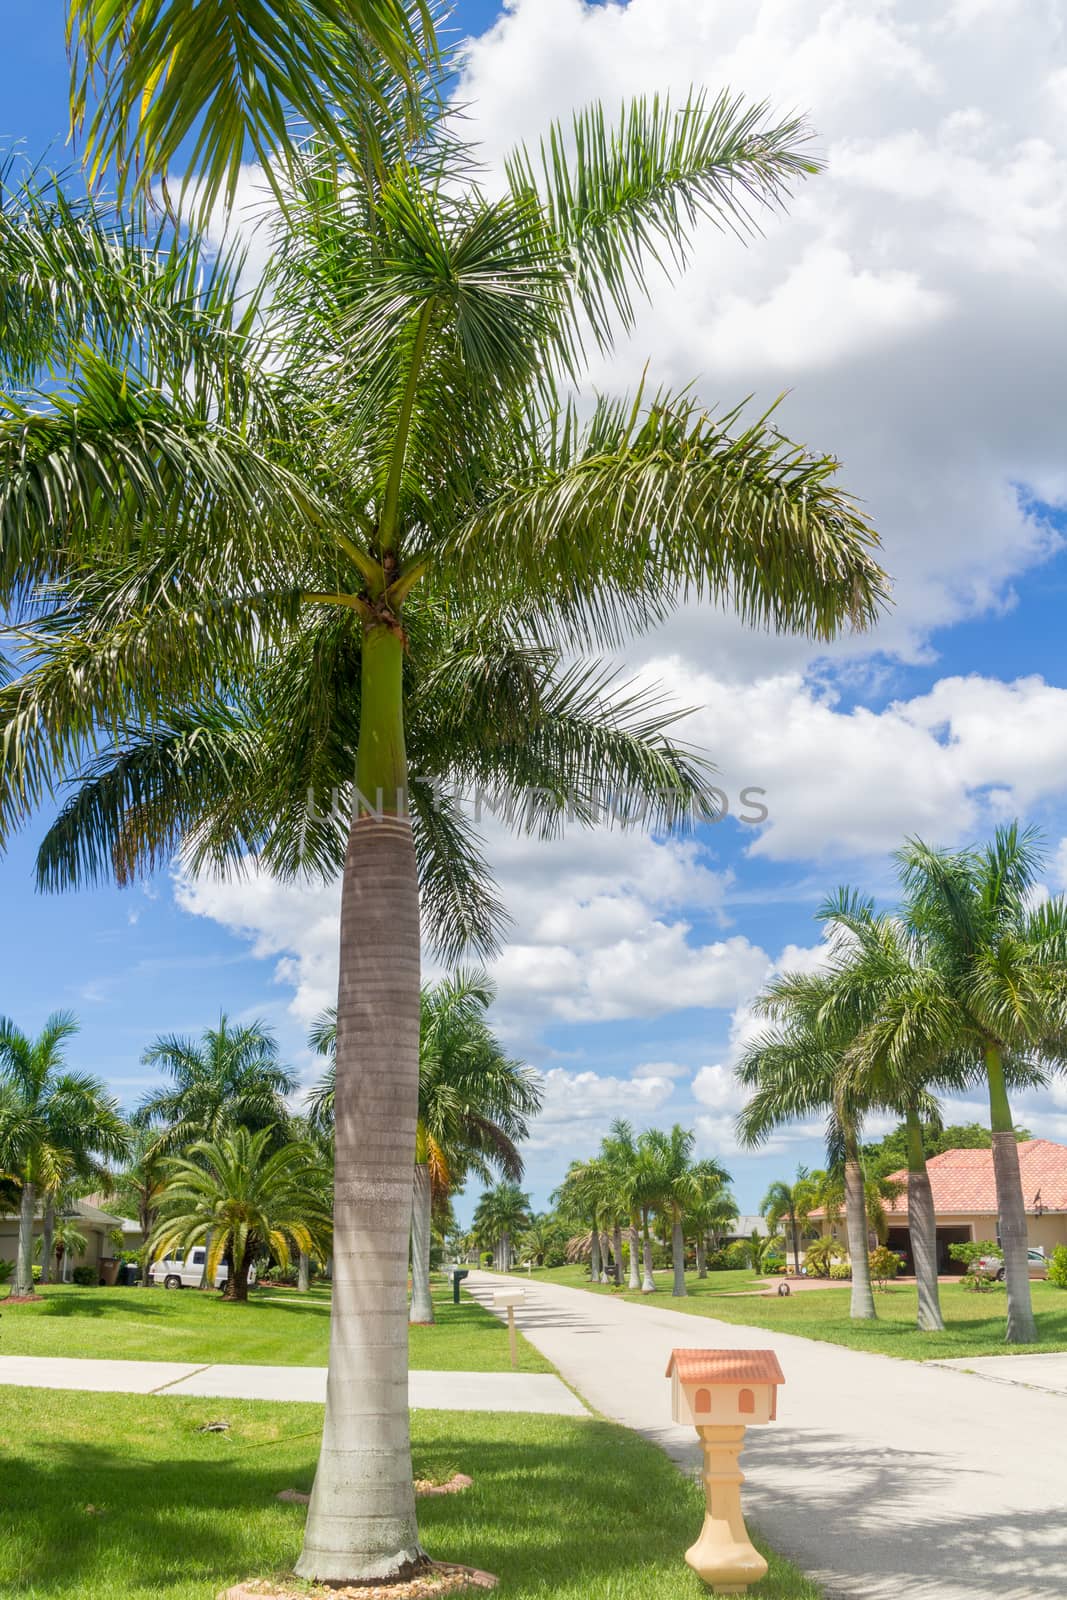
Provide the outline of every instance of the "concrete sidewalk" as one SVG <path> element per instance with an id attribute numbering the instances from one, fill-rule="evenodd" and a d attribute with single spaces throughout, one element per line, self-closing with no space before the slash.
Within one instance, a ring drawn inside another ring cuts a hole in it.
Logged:
<path id="1" fill-rule="evenodd" d="M 9 1356 L 0 1358 L 0 1385 L 83 1391 L 293 1401 L 325 1402 L 327 1369 L 316 1367 L 212 1364 L 207 1366 L 160 1362 Z M 409 1374 L 409 1402 L 413 1409 L 533 1413 L 585 1417 L 589 1412 L 559 1378 L 551 1374 L 414 1371 Z"/>
<path id="2" fill-rule="evenodd" d="M 699 1464 L 695 1432 L 672 1425 L 665 1367 L 672 1347 L 773 1348 L 786 1375 L 775 1424 L 750 1430 L 742 1463 L 749 1479 L 743 1494 L 753 1521 L 777 1548 L 825 1586 L 828 1595 L 876 1600 L 1062 1600 L 1067 1591 L 1067 1430 L 1063 1396 L 996 1382 L 938 1365 L 911 1363 L 672 1310 L 667 1292 L 641 1304 L 517 1277 L 506 1281 L 528 1292 L 515 1317 L 521 1330 L 598 1411 L 643 1433 L 687 1467 Z M 488 1307 L 502 1277 L 471 1272 L 465 1287 Z"/>

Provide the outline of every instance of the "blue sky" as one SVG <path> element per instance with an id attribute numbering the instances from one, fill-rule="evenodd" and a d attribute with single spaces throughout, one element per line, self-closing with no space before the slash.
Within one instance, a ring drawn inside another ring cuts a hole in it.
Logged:
<path id="1" fill-rule="evenodd" d="M 498 1024 L 511 1045 L 548 1075 L 549 1109 L 530 1151 L 530 1189 L 543 1201 L 570 1158 L 592 1148 L 612 1115 L 685 1120 L 734 1173 L 742 1206 L 753 1210 L 769 1178 L 820 1158 L 816 1129 L 797 1130 L 758 1160 L 732 1147 L 732 1058 L 748 1024 L 746 1001 L 773 964 L 815 958 L 814 904 L 840 880 L 891 893 L 888 851 L 909 831 L 952 844 L 1018 812 L 1048 832 L 1050 889 L 1062 888 L 1067 857 L 1067 691 L 1062 620 L 1067 593 L 1062 426 L 1067 239 L 1063 44 L 1037 8 L 902 3 L 892 10 L 797 0 L 786 23 L 772 4 L 662 0 L 592 7 L 575 0 L 515 0 L 502 18 L 493 4 L 459 4 L 458 25 L 477 36 L 460 90 L 491 173 L 508 146 L 583 100 L 702 82 L 809 109 L 829 168 L 749 250 L 707 231 L 685 280 L 661 290 L 615 358 L 590 374 L 599 388 L 629 387 L 647 359 L 668 382 L 695 380 L 709 402 L 787 393 L 782 426 L 842 458 L 844 479 L 864 500 L 881 532 L 897 603 L 876 634 L 821 654 L 799 641 L 766 641 L 700 610 L 630 651 L 627 664 L 699 708 L 688 730 L 719 762 L 726 790 L 764 786 L 771 819 L 762 831 L 726 822 L 687 847 L 612 837 L 568 841 L 557 850 L 489 838 L 516 921 L 516 939 L 497 965 Z M 156 1032 L 198 1031 L 225 1011 L 270 1019 L 300 1072 L 311 1072 L 303 1029 L 332 982 L 330 897 L 260 884 L 188 885 L 166 871 L 143 887 L 42 898 L 32 891 L 32 831 L 0 863 L 1 1009 L 34 1030 L 53 1007 L 73 1007 L 83 1024 L 76 1055 L 132 1105 L 147 1083 L 139 1054 Z M 8 0 L 0 75 L 0 131 L 32 155 L 62 151 L 67 73 L 59 1 Z M 1067 1138 L 1067 1096 L 1058 1089 L 1021 1107 L 1021 1118 L 1047 1136 Z"/>

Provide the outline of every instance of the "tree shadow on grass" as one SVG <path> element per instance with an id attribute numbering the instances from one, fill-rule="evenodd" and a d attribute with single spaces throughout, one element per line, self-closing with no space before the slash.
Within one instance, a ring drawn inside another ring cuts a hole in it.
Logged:
<path id="1" fill-rule="evenodd" d="M 144 1290 L 144 1304 L 134 1303 L 125 1298 L 117 1299 L 107 1290 L 94 1291 L 86 1289 L 75 1293 L 52 1294 L 47 1297 L 45 1303 L 35 1314 L 44 1317 L 82 1317 L 129 1316 L 132 1312 L 139 1316 L 158 1317 L 167 1315 L 164 1306 L 158 1302 L 153 1303 L 152 1291 Z"/>

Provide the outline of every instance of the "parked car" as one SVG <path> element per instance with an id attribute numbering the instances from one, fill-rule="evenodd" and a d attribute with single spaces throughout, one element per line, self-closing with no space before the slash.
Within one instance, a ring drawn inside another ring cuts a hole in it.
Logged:
<path id="1" fill-rule="evenodd" d="M 976 1274 L 1000 1281 L 1005 1280 L 1005 1269 L 1003 1258 L 998 1255 L 986 1255 L 978 1258 L 971 1270 Z M 1029 1248 L 1027 1253 L 1030 1279 L 1047 1279 L 1048 1267 L 1048 1260 L 1043 1251 L 1037 1248 Z"/>
<path id="2" fill-rule="evenodd" d="M 148 1269 L 149 1282 L 154 1286 L 161 1285 L 169 1290 L 185 1287 L 199 1287 L 203 1279 L 205 1260 L 205 1246 L 199 1246 L 187 1252 L 179 1250 L 172 1255 L 155 1261 Z M 220 1288 L 228 1279 L 229 1271 L 226 1262 L 220 1262 L 215 1275 L 215 1287 Z M 254 1284 L 256 1275 L 254 1265 L 249 1271 L 249 1282 Z"/>

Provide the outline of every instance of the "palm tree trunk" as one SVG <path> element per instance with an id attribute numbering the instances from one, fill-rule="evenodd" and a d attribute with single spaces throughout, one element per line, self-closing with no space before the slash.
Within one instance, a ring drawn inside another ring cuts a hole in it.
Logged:
<path id="1" fill-rule="evenodd" d="M 310 1258 L 306 1252 L 300 1251 L 298 1255 L 298 1271 L 297 1288 L 298 1292 L 308 1292 L 310 1285 Z"/>
<path id="2" fill-rule="evenodd" d="M 416 1521 L 408 1412 L 407 1269 L 418 1098 L 420 1004 L 418 882 L 410 824 L 406 817 L 383 815 L 380 819 L 357 816 L 351 829 L 342 886 L 335 1112 L 334 1270 L 328 1386 L 323 1440 L 297 1573 L 339 1584 L 399 1577 L 424 1563 Z M 374 803 L 376 789 L 389 789 L 383 770 L 390 758 L 402 772 L 403 742 L 400 708 L 403 645 L 394 634 L 373 628 L 365 633 L 358 787 Z M 395 728 L 384 714 L 388 698 L 372 669 L 384 642 L 396 711 Z M 379 757 L 379 765 L 362 759 L 367 741 Z"/>
<path id="3" fill-rule="evenodd" d="M 908 1155 L 908 1212 L 909 1234 L 916 1278 L 918 1299 L 917 1327 L 925 1331 L 943 1331 L 944 1325 L 940 1306 L 937 1267 L 936 1221 L 931 1186 L 926 1165 L 921 1122 L 916 1111 L 909 1107 L 906 1116 L 906 1132 Z"/>
<path id="4" fill-rule="evenodd" d="M 590 1237 L 590 1282 L 595 1284 L 600 1282 L 600 1246 L 599 1233 L 595 1217 Z"/>
<path id="5" fill-rule="evenodd" d="M 622 1233 L 621 1224 L 616 1220 L 614 1227 L 612 1243 L 613 1259 L 613 1276 L 616 1286 L 621 1287 L 622 1283 Z"/>
<path id="6" fill-rule="evenodd" d="M 680 1217 L 676 1214 L 673 1220 L 672 1231 L 673 1297 L 683 1297 L 687 1295 L 687 1290 L 684 1273 L 684 1236 Z"/>
<path id="7" fill-rule="evenodd" d="M 799 1277 L 800 1265 L 800 1255 L 799 1232 L 798 1220 L 794 1212 L 790 1217 L 791 1233 L 793 1245 L 794 1267 L 794 1271 Z"/>
<path id="8" fill-rule="evenodd" d="M 500 1256 L 501 1270 L 506 1273 L 511 1270 L 511 1243 L 509 1230 L 504 1230 L 501 1235 L 500 1244 Z"/>
<path id="9" fill-rule="evenodd" d="M 643 1217 L 642 1257 L 643 1275 L 641 1287 L 642 1293 L 650 1293 L 655 1292 L 656 1287 L 653 1275 L 651 1242 L 647 1210 Z"/>
<path id="10" fill-rule="evenodd" d="M 414 1186 L 411 1233 L 412 1283 L 409 1322 L 413 1324 L 432 1324 L 435 1320 L 430 1285 L 431 1188 L 428 1163 L 424 1160 L 416 1163 L 414 1170 Z"/>
<path id="11" fill-rule="evenodd" d="M 42 1234 L 42 1250 L 40 1284 L 50 1283 L 53 1251 L 53 1244 L 55 1225 L 55 1204 L 54 1197 L 50 1196 L 47 1200 L 45 1205 Z"/>
<path id="12" fill-rule="evenodd" d="M 701 1228 L 696 1237 L 696 1262 L 698 1279 L 707 1279 L 706 1244 L 706 1233 Z"/>
<path id="13" fill-rule="evenodd" d="M 629 1290 L 638 1292 L 641 1288 L 640 1247 L 640 1220 L 637 1212 L 633 1212 L 630 1219 L 629 1238 Z"/>
<path id="14" fill-rule="evenodd" d="M 869 1266 L 868 1237 L 864 1181 L 855 1134 L 847 1136 L 844 1174 L 846 1225 L 851 1266 L 851 1292 L 850 1317 L 855 1320 L 871 1320 L 876 1318 Z"/>
<path id="15" fill-rule="evenodd" d="M 1006 1342 L 1013 1344 L 1035 1343 L 1038 1336 L 1032 1305 L 1028 1260 L 1028 1233 L 1018 1154 L 1000 1049 L 990 1046 L 985 1054 L 990 1103 L 993 1161 L 998 1211 L 999 1240 L 1004 1257 L 1007 1304 Z"/>
<path id="16" fill-rule="evenodd" d="M 32 1295 L 34 1291 L 32 1271 L 33 1228 L 36 1199 L 36 1186 L 28 1180 L 23 1183 L 20 1206 L 15 1276 L 11 1294 L 16 1297 Z"/>

